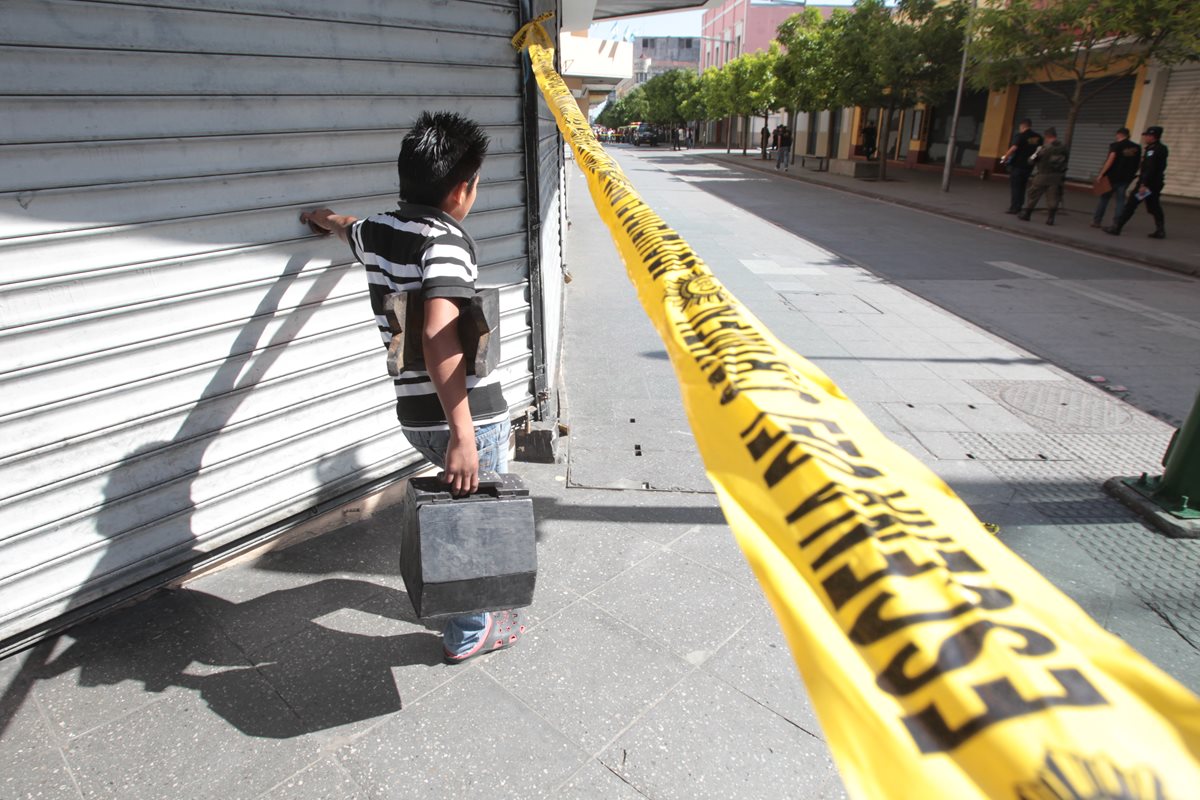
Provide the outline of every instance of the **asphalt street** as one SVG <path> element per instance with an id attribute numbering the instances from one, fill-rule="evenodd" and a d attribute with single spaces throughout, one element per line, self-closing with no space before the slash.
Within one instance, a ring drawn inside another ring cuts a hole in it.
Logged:
<path id="1" fill-rule="evenodd" d="M 1200 387 L 1200 280 L 1163 270 L 1125 262 L 819 186 L 716 163 L 692 153 L 612 147 L 647 200 L 685 234 L 700 221 L 694 216 L 722 213 L 707 205 L 671 203 L 682 183 L 704 191 L 810 241 L 1076 375 L 1106 379 L 1100 385 L 1139 408 L 1177 427 L 1186 418 Z M 723 281 L 720 268 L 702 251 Z"/>

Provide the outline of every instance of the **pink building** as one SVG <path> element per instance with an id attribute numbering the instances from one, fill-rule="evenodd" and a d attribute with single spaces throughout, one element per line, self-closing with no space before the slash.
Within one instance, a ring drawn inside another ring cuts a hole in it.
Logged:
<path id="1" fill-rule="evenodd" d="M 702 21 L 702 45 L 700 65 L 701 71 L 710 66 L 720 66 L 741 54 L 767 50 L 776 37 L 779 24 L 792 15 L 803 11 L 806 6 L 805 0 L 727 0 L 719 6 L 705 10 Z"/>

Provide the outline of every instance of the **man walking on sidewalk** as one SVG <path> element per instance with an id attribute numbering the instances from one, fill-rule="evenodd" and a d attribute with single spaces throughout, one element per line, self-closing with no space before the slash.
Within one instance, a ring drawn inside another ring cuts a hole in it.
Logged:
<path id="1" fill-rule="evenodd" d="M 786 173 L 790 165 L 790 155 L 792 144 L 792 136 L 790 131 L 786 125 L 780 126 L 779 133 L 778 151 L 776 161 L 776 169 L 779 170 L 781 165 Z"/>
<path id="2" fill-rule="evenodd" d="M 1065 181 L 1069 156 L 1068 148 L 1057 137 L 1055 128 L 1049 126 L 1044 133 L 1044 144 L 1031 156 L 1030 161 L 1036 169 L 1029 187 L 1026 205 L 1017 218 L 1027 222 L 1043 194 L 1047 194 L 1047 225 L 1054 225 L 1055 219 L 1062 196 L 1062 189 Z"/>
<path id="3" fill-rule="evenodd" d="M 1145 148 L 1137 183 L 1123 211 L 1113 225 L 1104 229 L 1107 234 L 1120 235 L 1122 229 L 1129 221 L 1140 204 L 1144 201 L 1147 209 L 1154 219 L 1156 228 L 1148 237 L 1159 239 L 1165 238 L 1165 222 L 1160 200 L 1161 193 L 1165 183 L 1165 173 L 1167 165 L 1168 149 L 1160 140 L 1164 129 L 1159 126 L 1150 126 L 1143 132 L 1143 141 Z"/>
<path id="4" fill-rule="evenodd" d="M 1032 169 L 1030 163 L 1030 159 L 1041 145 L 1042 137 L 1032 129 L 1031 119 L 1022 119 L 1019 125 L 1019 132 L 1014 136 L 1010 147 L 1001 160 L 1002 164 L 1008 168 L 1010 181 L 1010 206 L 1006 213 L 1019 214 L 1025 199 L 1027 186 Z"/>
<path id="5" fill-rule="evenodd" d="M 1130 130 L 1123 127 L 1116 131 L 1116 139 L 1110 146 L 1107 158 L 1099 174 L 1099 179 L 1107 179 L 1109 186 L 1108 191 L 1100 193 L 1093 217 L 1092 227 L 1101 227 L 1110 199 L 1115 198 L 1114 223 L 1119 219 L 1124 209 L 1126 194 L 1130 184 L 1137 173 L 1141 154 L 1141 147 L 1130 140 Z"/>

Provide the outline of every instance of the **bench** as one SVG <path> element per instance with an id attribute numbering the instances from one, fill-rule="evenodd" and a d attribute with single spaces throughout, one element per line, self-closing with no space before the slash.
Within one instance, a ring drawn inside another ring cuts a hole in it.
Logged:
<path id="1" fill-rule="evenodd" d="M 800 156 L 801 167 L 814 171 L 821 172 L 829 171 L 829 157 L 808 154 Z"/>

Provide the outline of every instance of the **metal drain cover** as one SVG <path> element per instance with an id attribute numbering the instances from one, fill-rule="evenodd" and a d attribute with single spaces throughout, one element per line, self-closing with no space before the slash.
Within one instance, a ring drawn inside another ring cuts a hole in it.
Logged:
<path id="1" fill-rule="evenodd" d="M 1032 426 L 1049 433 L 1155 432 L 1160 423 L 1138 413 L 1122 402 L 1114 399 L 1091 387 L 1066 381 L 970 381 L 972 385 L 993 397 L 1019 415 Z"/>

